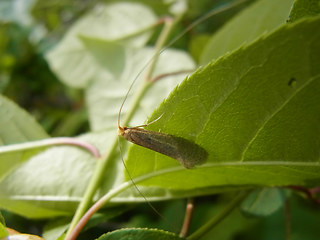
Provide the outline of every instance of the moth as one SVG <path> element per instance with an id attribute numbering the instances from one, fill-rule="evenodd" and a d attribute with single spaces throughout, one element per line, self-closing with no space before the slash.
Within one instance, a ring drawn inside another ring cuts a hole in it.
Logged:
<path id="1" fill-rule="evenodd" d="M 195 143 L 184 138 L 164 133 L 147 130 L 140 127 L 133 127 L 131 128 L 118 126 L 118 134 L 128 141 L 138 145 L 152 150 L 170 157 L 177 160 L 183 166 L 188 169 L 192 168 L 205 162 L 208 155 L 207 151 Z"/>

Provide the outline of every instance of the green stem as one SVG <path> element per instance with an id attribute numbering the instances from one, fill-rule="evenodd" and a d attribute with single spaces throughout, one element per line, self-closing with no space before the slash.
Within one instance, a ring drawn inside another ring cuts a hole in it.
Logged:
<path id="1" fill-rule="evenodd" d="M 148 31 L 153 29 L 154 27 L 163 23 L 163 19 L 160 19 L 160 20 L 153 24 L 152 24 L 140 29 L 137 31 L 130 34 L 128 34 L 122 37 L 117 38 L 116 40 L 119 41 L 124 41 L 134 37 L 136 37 Z"/>
<path id="2" fill-rule="evenodd" d="M 152 82 L 147 81 L 143 81 L 143 82 L 141 85 L 139 90 L 138 90 L 136 95 L 131 105 L 124 121 L 123 120 L 123 125 L 126 126 L 127 126 L 134 115 L 139 107 L 139 105 L 141 101 L 145 94 L 151 86 L 152 84 Z"/>
<path id="3" fill-rule="evenodd" d="M 110 190 L 110 191 L 95 203 L 83 216 L 79 221 L 78 223 L 73 229 L 70 233 L 67 238 L 67 240 L 75 240 L 81 231 L 82 229 L 93 215 L 95 213 L 104 205 L 108 202 L 115 196 L 132 186 L 134 184 L 131 182 L 125 182 L 119 186 L 115 189 Z"/>
<path id="4" fill-rule="evenodd" d="M 89 184 L 73 218 L 67 233 L 65 239 L 70 239 L 71 234 L 75 228 L 80 230 L 78 224 L 82 216 L 84 215 L 91 203 L 94 195 L 99 186 L 100 182 L 102 179 L 109 163 L 111 161 L 112 155 L 117 149 L 118 140 L 116 137 L 114 141 L 108 152 L 102 157 L 99 160 Z M 160 35 L 156 44 L 156 50 L 154 56 L 151 60 L 151 63 L 146 76 L 147 76 L 140 89 L 136 95 L 136 97 L 132 104 L 125 120 L 123 124 L 128 124 L 131 119 L 139 106 L 141 100 L 145 94 L 152 84 L 150 77 L 158 58 L 158 56 L 171 31 L 172 31 L 173 27 L 172 21 L 167 21 Z M 100 208 L 91 208 L 90 214 L 94 212 L 91 211 L 96 211 Z M 99 204 L 107 202 L 100 199 Z M 114 194 L 112 190 L 109 192 L 113 193 L 111 196 L 112 198 L 118 191 Z M 81 228 L 84 226 L 80 226 Z"/>
<path id="5" fill-rule="evenodd" d="M 113 151 L 114 153 L 117 149 L 117 138 L 113 143 L 111 148 L 109 148 L 109 152 L 105 155 L 99 159 L 94 171 L 92 177 L 81 201 L 73 218 L 69 228 L 67 232 L 65 240 L 66 239 L 67 239 L 69 235 L 80 219 L 84 214 L 90 205 L 92 201 L 94 195 L 99 186 L 101 180 L 110 161 Z"/>
<path id="6" fill-rule="evenodd" d="M 285 240 L 291 240 L 291 216 L 290 205 L 290 201 L 287 199 L 284 204 L 284 212 L 285 228 Z"/>
<path id="7" fill-rule="evenodd" d="M 78 223 L 73 229 L 69 235 L 67 240 L 75 240 L 78 236 L 82 229 L 94 214 L 104 205 L 108 202 L 115 196 L 132 186 L 134 184 L 131 182 L 125 182 L 118 187 L 118 188 L 110 190 L 110 191 L 96 202 L 83 216 Z"/>
<path id="8" fill-rule="evenodd" d="M 190 240 L 194 240 L 199 239 L 208 232 L 215 226 L 223 220 L 227 215 L 231 213 L 234 208 L 237 207 L 240 202 L 247 196 L 247 192 L 240 192 L 229 204 L 226 208 L 222 210 L 219 214 L 215 216 L 205 224 L 201 227 L 195 232 L 185 239 Z"/>
<path id="9" fill-rule="evenodd" d="M 173 19 L 168 18 L 165 22 L 164 28 L 163 29 L 156 43 L 155 47 L 155 51 L 153 56 L 151 60 L 151 63 L 147 71 L 145 79 L 147 82 L 151 81 L 151 76 L 153 72 L 159 57 L 161 53 L 161 51 L 165 44 L 175 24 L 173 23 L 177 22 L 172 20 Z"/>

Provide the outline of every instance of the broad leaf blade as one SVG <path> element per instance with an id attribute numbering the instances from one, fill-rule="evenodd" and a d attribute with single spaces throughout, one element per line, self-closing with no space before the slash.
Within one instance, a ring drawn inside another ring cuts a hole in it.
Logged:
<path id="1" fill-rule="evenodd" d="M 122 2 L 105 5 L 101 5 L 81 19 L 73 26 L 64 38 L 47 56 L 48 61 L 52 69 L 63 82 L 68 85 L 73 87 L 84 88 L 93 79 L 100 74 L 102 70 L 100 65 L 97 65 L 95 60 L 87 49 L 87 47 L 81 39 L 84 36 L 95 38 L 107 41 L 126 44 L 132 47 L 141 47 L 146 43 L 150 36 L 150 31 L 143 34 L 138 34 L 145 31 L 153 25 L 156 19 L 154 15 L 149 9 L 142 5 L 135 3 L 120 3 Z M 102 52 L 106 55 L 115 53 L 109 48 L 110 52 Z M 107 73 L 112 75 L 112 71 Z M 106 69 L 112 69 L 110 67 Z"/>
<path id="2" fill-rule="evenodd" d="M 0 207 L 30 218 L 40 218 L 72 215 L 83 195 L 97 161 L 91 154 L 84 150 L 74 146 L 54 146 L 33 156 L 3 179 L 0 184 Z M 115 134 L 110 132 L 93 133 L 78 137 L 84 141 L 89 142 L 97 147 L 102 155 L 107 148 Z M 114 176 L 118 171 L 114 170 L 116 172 L 107 174 L 104 180 L 110 187 L 119 179 Z M 118 168 L 122 167 L 120 160 Z"/>
<path id="3" fill-rule="evenodd" d="M 0 145 L 7 145 L 15 143 L 19 143 L 31 140 L 36 140 L 41 139 L 49 137 L 48 136 L 41 126 L 36 122 L 34 118 L 27 113 L 27 112 L 5 97 L 0 94 L 0 130 L 1 128 L 0 137 Z"/>
<path id="4" fill-rule="evenodd" d="M 320 74 L 320 45 L 319 18 L 314 18 L 283 26 L 277 31 L 245 48 L 240 49 L 232 54 L 209 64 L 182 83 L 155 112 L 151 119 L 155 119 L 163 114 L 162 118 L 148 128 L 157 131 L 161 131 L 183 137 L 193 141 L 205 148 L 209 155 L 207 163 L 193 170 L 186 170 L 173 159 L 138 146 L 132 146 L 127 163 L 131 174 L 136 180 L 148 185 L 177 189 L 193 189 L 201 187 L 258 185 L 262 186 L 289 185 L 293 184 L 311 186 L 319 184 L 320 114 Z"/>
<path id="5" fill-rule="evenodd" d="M 257 1 L 240 13 L 230 21 L 214 35 L 211 37 L 203 51 L 200 61 L 203 64 L 209 63 L 208 62 L 236 49 L 245 44 L 248 44 L 252 42 L 263 34 L 271 31 L 284 24 L 288 18 L 293 1 L 294 0 L 284 0 L 280 1 L 276 0 L 261 0 Z"/>
<path id="6" fill-rule="evenodd" d="M 32 116 L 30 116 L 27 112 L 5 97 L 0 95 L 0 130 L 0 145 L 8 145 L 27 141 L 43 139 L 49 137 L 46 133 L 42 128 L 35 120 Z M 14 153 L 9 156 L 7 155 L 0 154 L 0 180 L 7 174 L 27 159 L 29 155 L 27 156 L 20 152 L 21 153 Z"/>

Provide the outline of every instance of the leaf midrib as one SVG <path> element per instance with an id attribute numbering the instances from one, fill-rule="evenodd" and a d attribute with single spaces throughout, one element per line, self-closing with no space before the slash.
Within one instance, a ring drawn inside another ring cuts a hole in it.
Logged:
<path id="1" fill-rule="evenodd" d="M 320 162 L 313 162 L 297 161 L 293 162 L 283 161 L 248 161 L 246 162 L 235 161 L 231 162 L 214 162 L 206 163 L 198 167 L 197 168 L 197 169 L 206 168 L 226 167 L 233 167 L 254 166 L 262 166 L 260 167 L 267 166 L 271 166 L 292 167 L 319 167 L 320 169 Z M 160 176 L 165 174 L 177 172 L 181 171 L 185 171 L 186 169 L 181 166 L 173 166 L 175 167 L 170 167 L 161 169 L 147 174 L 142 175 L 133 179 L 135 183 L 143 182 L 144 181 L 154 177 Z"/>

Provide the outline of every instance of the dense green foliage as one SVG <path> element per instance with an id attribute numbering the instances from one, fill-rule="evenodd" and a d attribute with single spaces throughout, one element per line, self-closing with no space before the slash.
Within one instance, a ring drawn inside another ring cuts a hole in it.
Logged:
<path id="1" fill-rule="evenodd" d="M 0 226 L 0 237 L 7 235 L 4 225 L 22 231 L 42 235 L 47 239 L 62 239 L 68 235 L 93 201 L 100 211 L 90 218 L 79 239 L 179 239 L 177 228 L 183 222 L 186 198 L 195 197 L 195 210 L 187 239 L 290 239 L 317 239 L 320 211 L 309 203 L 316 202 L 320 183 L 320 14 L 319 1 L 291 0 L 267 0 L 243 1 L 233 6 L 237 1 L 172 1 L 41 1 L 0 1 L 0 207 L 3 211 L 4 219 Z M 206 162 L 194 169 L 186 169 L 172 158 L 127 142 L 117 136 L 118 113 L 125 98 L 120 121 L 121 125 L 136 126 L 160 118 L 145 128 L 184 138 L 195 143 L 206 151 Z M 182 36 L 178 35 L 194 20 L 205 15 L 210 8 L 213 14 Z M 135 205 L 148 200 L 163 216 L 155 221 L 153 209 L 146 204 Z M 159 25 L 162 16 L 170 16 L 174 21 Z M 35 227 L 40 232 L 33 232 L 19 225 Z M 177 41 L 169 42 L 177 36 Z"/>

